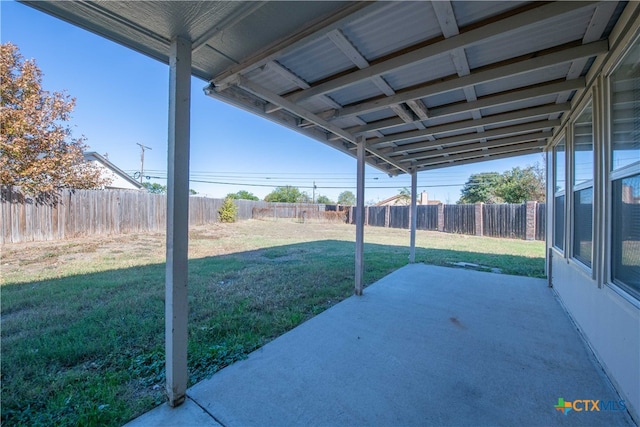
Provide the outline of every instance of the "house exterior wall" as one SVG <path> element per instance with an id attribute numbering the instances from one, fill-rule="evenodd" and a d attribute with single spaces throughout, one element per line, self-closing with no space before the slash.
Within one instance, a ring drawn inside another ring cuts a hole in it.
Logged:
<path id="1" fill-rule="evenodd" d="M 119 175 L 114 173 L 113 171 L 99 162 L 95 161 L 93 163 L 100 169 L 102 178 L 107 178 L 111 180 L 110 184 L 105 186 L 106 189 L 118 189 L 135 190 L 139 190 L 139 188 L 135 186 L 125 179 Z"/>
<path id="2" fill-rule="evenodd" d="M 612 287 L 606 285 L 599 288 L 596 281 L 577 264 L 571 260 L 567 261 L 561 255 L 552 257 L 553 286 L 556 293 L 587 341 L 622 397 L 636 421 L 638 420 L 638 408 L 640 408 L 640 309 L 615 291 Z M 577 397 L 565 397 L 566 399 L 581 398 Z M 598 399 L 598 396 L 584 398 Z"/>
<path id="3" fill-rule="evenodd" d="M 632 158 L 631 163 L 620 172 L 612 169 L 612 145 L 610 75 L 632 47 L 640 43 L 640 3 L 630 2 L 609 37 L 610 51 L 606 58 L 596 60 L 587 76 L 587 88 L 572 99 L 572 112 L 562 119 L 562 124 L 547 151 L 547 191 L 548 197 L 547 224 L 548 270 L 550 282 L 562 303 L 574 321 L 620 394 L 635 421 L 640 424 L 640 298 L 613 280 L 612 265 L 612 237 L 615 225 L 612 218 L 613 182 L 621 176 L 636 176 L 640 171 L 640 149 L 636 163 L 632 162 L 635 148 L 628 150 Z M 574 169 L 578 169 L 579 162 L 574 161 L 574 155 L 584 159 L 584 152 L 576 154 L 579 149 L 577 140 L 585 136 L 576 126 L 580 116 L 592 106 L 593 178 L 585 184 L 578 183 Z M 578 200 L 585 188 L 592 191 L 591 260 L 584 262 L 582 242 L 577 236 L 589 231 L 589 219 L 582 215 L 584 207 Z M 563 396 L 565 399 L 598 398 L 598 397 Z M 554 153 L 559 144 L 564 144 L 559 156 Z M 630 216 L 623 221 L 639 221 L 638 216 Z M 639 266 L 640 260 L 631 259 L 631 266 Z M 637 147 L 638 141 L 632 141 L 630 147 Z M 630 243 L 638 243 L 633 236 Z M 558 225 L 563 232 L 558 233 Z"/>

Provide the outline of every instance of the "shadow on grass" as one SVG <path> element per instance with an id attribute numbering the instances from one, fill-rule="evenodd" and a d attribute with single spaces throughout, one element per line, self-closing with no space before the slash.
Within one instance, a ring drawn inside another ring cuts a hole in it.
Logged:
<path id="1" fill-rule="evenodd" d="M 164 401 L 164 263 L 141 266 L 21 284 L 7 284 L 2 287 L 2 383 L 2 425 L 119 425 Z M 191 384 L 203 379 L 352 294 L 354 277 L 354 242 L 326 240 L 189 260 L 189 364 Z M 417 248 L 416 261 L 442 265 L 463 261 L 501 268 L 505 273 L 539 276 L 543 274 L 544 260 L 536 258 Z M 408 247 L 365 244 L 365 283 L 372 283 L 407 263 Z"/>

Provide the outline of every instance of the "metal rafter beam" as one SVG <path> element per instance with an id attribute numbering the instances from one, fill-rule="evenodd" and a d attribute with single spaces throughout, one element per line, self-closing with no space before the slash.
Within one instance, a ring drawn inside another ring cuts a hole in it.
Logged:
<path id="1" fill-rule="evenodd" d="M 488 108 L 549 95 L 584 88 L 586 84 L 584 77 L 573 80 L 534 85 L 511 90 L 503 93 L 482 97 L 478 101 L 445 105 L 437 107 L 432 107 L 429 112 L 431 118 L 447 116 L 462 113 L 481 108 Z M 391 118 L 369 123 L 365 125 L 345 129 L 355 135 L 359 135 L 368 132 L 392 128 L 398 126 L 406 124 L 398 118 Z"/>
<path id="2" fill-rule="evenodd" d="M 453 8 L 450 1 L 445 0 L 443 1 L 432 2 L 433 7 L 444 36 L 448 38 L 459 34 L 459 29 L 457 25 Z M 451 51 L 450 55 L 459 77 L 468 76 L 471 72 L 464 46 Z M 463 87 L 463 91 L 468 102 L 477 101 L 477 96 L 476 91 L 474 86 Z M 478 119 L 482 118 L 482 113 L 478 110 L 471 111 L 473 119 Z M 484 127 L 477 127 L 478 132 L 484 131 Z"/>
<path id="3" fill-rule="evenodd" d="M 367 149 L 368 152 L 371 153 L 371 156 L 380 159 L 399 170 L 405 173 L 409 173 L 409 167 L 401 164 L 397 159 L 393 159 L 384 153 L 374 149 Z"/>
<path id="4" fill-rule="evenodd" d="M 532 134 L 528 134 L 496 139 L 485 142 L 473 142 L 469 144 L 452 146 L 439 150 L 434 148 L 428 151 L 424 151 L 412 156 L 410 155 L 401 159 L 400 162 L 416 162 L 425 159 L 454 155 L 462 153 L 513 145 L 544 139 L 551 137 L 553 133 L 549 131 L 545 132 L 537 132 Z"/>
<path id="5" fill-rule="evenodd" d="M 403 153 L 414 152 L 441 146 L 445 146 L 455 144 L 459 144 L 477 141 L 483 138 L 499 138 L 522 133 L 527 133 L 539 131 L 560 125 L 561 120 L 543 120 L 540 121 L 495 129 L 483 132 L 477 132 L 438 139 L 434 141 L 421 142 L 402 145 L 397 147 L 380 150 L 381 153 L 391 156 L 403 155 Z"/>
<path id="6" fill-rule="evenodd" d="M 482 157 L 502 154 L 537 148 L 542 149 L 545 144 L 545 140 L 535 141 L 514 145 L 509 145 L 487 150 L 480 150 L 457 154 L 446 157 L 438 158 L 434 158 L 414 163 L 415 167 L 427 166 L 428 165 L 440 163 L 444 161 L 451 161 L 466 160 L 478 157 Z"/>
<path id="7" fill-rule="evenodd" d="M 273 104 L 279 105 L 284 109 L 337 135 L 350 142 L 355 143 L 356 138 L 351 134 L 341 128 L 326 121 L 298 105 L 292 103 L 263 87 L 243 77 L 238 77 L 237 86 Z"/>
<path id="8" fill-rule="evenodd" d="M 243 77 L 238 78 L 237 86 L 268 102 L 278 105 L 297 116 L 331 132 L 356 145 L 356 137 L 335 125 L 325 121 L 319 117 L 296 104 L 290 102 L 278 95 L 255 83 Z M 386 154 L 378 152 L 377 150 L 369 149 L 368 151 L 374 156 L 405 173 L 408 173 L 408 169 L 395 160 L 390 158 Z"/>
<path id="9" fill-rule="evenodd" d="M 421 137 L 433 136 L 442 133 L 460 130 L 468 130 L 483 126 L 494 125 L 512 121 L 549 115 L 550 114 L 568 111 L 571 107 L 570 103 L 552 104 L 524 109 L 490 116 L 475 120 L 468 120 L 450 123 L 431 127 L 424 130 L 404 132 L 396 134 L 389 135 L 382 138 L 368 140 L 367 143 L 371 148 L 382 148 L 388 146 L 393 146 L 396 142 Z"/>
<path id="10" fill-rule="evenodd" d="M 265 114 L 265 101 L 257 96 L 251 94 L 240 88 L 233 86 L 220 93 L 210 86 L 204 89 L 206 95 L 239 108 L 293 130 L 308 137 L 322 142 L 335 149 L 351 156 L 355 157 L 355 153 L 348 149 L 353 145 L 338 136 L 339 140 L 327 139 L 327 135 L 326 130 L 314 125 L 309 127 L 299 127 L 300 122 L 305 119 L 300 119 L 299 117 L 284 110 L 277 111 L 271 114 Z M 396 175 L 401 171 L 387 163 L 379 160 L 376 156 L 369 164 L 384 173 L 391 175 Z"/>
<path id="11" fill-rule="evenodd" d="M 611 16 L 619 3 L 612 1 L 610 2 L 601 2 L 596 8 L 589 24 L 586 30 L 582 40 L 583 43 L 589 43 L 600 39 L 610 20 Z M 579 76 L 587 63 L 587 59 L 583 58 L 572 63 L 567 74 L 567 79 L 575 78 Z M 570 98 L 571 92 L 565 92 L 558 95 L 556 102 L 560 103 L 565 102 Z"/>
<path id="12" fill-rule="evenodd" d="M 391 108 L 401 120 L 402 120 L 406 123 L 413 123 L 415 119 L 413 114 L 412 111 L 407 108 L 402 104 L 398 104 L 396 105 L 392 105 Z"/>
<path id="13" fill-rule="evenodd" d="M 341 52 L 353 63 L 360 69 L 363 69 L 369 67 L 369 62 L 353 45 L 344 35 L 340 30 L 337 29 L 332 31 L 328 34 L 328 37 Z M 405 107 L 401 104 L 396 105 L 392 105 L 391 108 L 405 123 L 413 123 L 414 119 L 413 114 Z M 372 79 L 372 83 L 376 85 L 384 95 L 391 96 L 396 94 L 394 90 L 381 76 L 377 76 Z"/>
<path id="14" fill-rule="evenodd" d="M 451 51 L 455 49 L 471 46 L 488 39 L 531 24 L 553 18 L 568 12 L 585 7 L 589 2 L 553 2 L 500 20 L 487 25 L 464 32 L 460 34 L 395 57 L 390 59 L 336 78 L 329 80 L 305 90 L 289 95 L 287 99 L 294 102 L 299 102 L 305 99 L 331 92 L 357 83 L 361 81 L 385 74 Z"/>
<path id="15" fill-rule="evenodd" d="M 538 153 L 542 152 L 543 145 L 538 147 L 530 148 L 499 154 L 485 155 L 469 159 L 448 162 L 448 158 L 443 158 L 443 162 L 434 164 L 428 164 L 415 166 L 418 171 L 422 171 L 438 169 L 448 167 L 476 163 L 486 161 L 502 159 Z"/>
<path id="16" fill-rule="evenodd" d="M 270 70 L 277 73 L 282 77 L 299 87 L 304 89 L 310 87 L 309 84 L 275 61 L 272 61 L 264 65 L 264 70 Z M 322 101 L 326 103 L 330 108 L 338 109 L 342 107 L 341 105 L 337 103 L 327 96 L 322 96 Z M 272 113 L 281 109 L 282 107 L 274 104 L 270 104 L 265 108 L 265 112 Z"/>
<path id="17" fill-rule="evenodd" d="M 411 100 L 406 103 L 409 108 L 415 113 L 419 120 L 425 120 L 429 118 L 429 112 L 427 108 L 421 100 Z"/>
<path id="18" fill-rule="evenodd" d="M 572 44 L 567 47 L 547 53 L 537 53 L 529 55 L 526 59 L 474 72 L 467 76 L 454 78 L 436 83 L 425 84 L 413 89 L 401 92 L 394 96 L 362 102 L 353 106 L 334 111 L 332 118 L 341 118 L 359 115 L 386 108 L 399 103 L 422 98 L 458 89 L 462 87 L 485 83 L 500 79 L 550 67 L 555 65 L 569 62 L 582 58 L 589 58 L 608 51 L 608 40 L 603 40 L 589 44 L 576 46 Z"/>
<path id="19" fill-rule="evenodd" d="M 386 6 L 385 2 L 352 2 L 338 12 L 333 13 L 330 17 L 304 27 L 299 33 L 286 37 L 243 61 L 239 64 L 230 68 L 210 81 L 213 85 L 220 89 L 224 89 L 235 82 L 239 76 L 257 68 L 313 41 L 326 36 L 331 31 L 341 27 L 352 21 L 369 14 Z"/>

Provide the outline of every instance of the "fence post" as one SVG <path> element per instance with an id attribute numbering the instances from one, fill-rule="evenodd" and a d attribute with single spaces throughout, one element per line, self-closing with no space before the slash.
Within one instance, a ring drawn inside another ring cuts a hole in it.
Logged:
<path id="1" fill-rule="evenodd" d="M 390 227 L 390 205 L 386 205 L 385 208 L 385 227 Z"/>
<path id="2" fill-rule="evenodd" d="M 444 204 L 440 203 L 439 205 L 438 203 L 437 220 L 437 230 L 441 232 L 444 232 L 445 227 L 444 214 Z"/>
<path id="3" fill-rule="evenodd" d="M 475 204 L 475 235 L 478 236 L 483 236 L 483 207 L 484 203 L 480 202 Z"/>
<path id="4" fill-rule="evenodd" d="M 366 206 L 365 209 L 365 218 L 364 225 L 369 225 L 369 206 Z"/>
<path id="5" fill-rule="evenodd" d="M 537 201 L 526 201 L 526 223 L 525 240 L 535 240 L 536 235 L 536 231 Z"/>

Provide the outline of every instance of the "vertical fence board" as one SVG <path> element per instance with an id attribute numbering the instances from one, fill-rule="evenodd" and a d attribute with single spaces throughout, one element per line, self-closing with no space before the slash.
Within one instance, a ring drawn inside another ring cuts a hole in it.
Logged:
<path id="1" fill-rule="evenodd" d="M 544 241 L 546 238 L 546 204 L 542 203 L 537 203 L 536 224 L 536 232 L 535 239 Z"/>
<path id="2" fill-rule="evenodd" d="M 437 230 L 438 226 L 438 205 L 417 205 L 417 229 L 426 230 Z"/>
<path id="3" fill-rule="evenodd" d="M 487 236 L 506 238 L 515 238 L 524 239 L 526 236 L 526 204 L 485 204 L 483 207 L 483 221 L 484 225 L 483 234 Z"/>
<path id="4" fill-rule="evenodd" d="M 444 231 L 451 233 L 475 235 L 475 205 L 471 204 L 460 204 L 456 205 L 444 205 Z"/>

